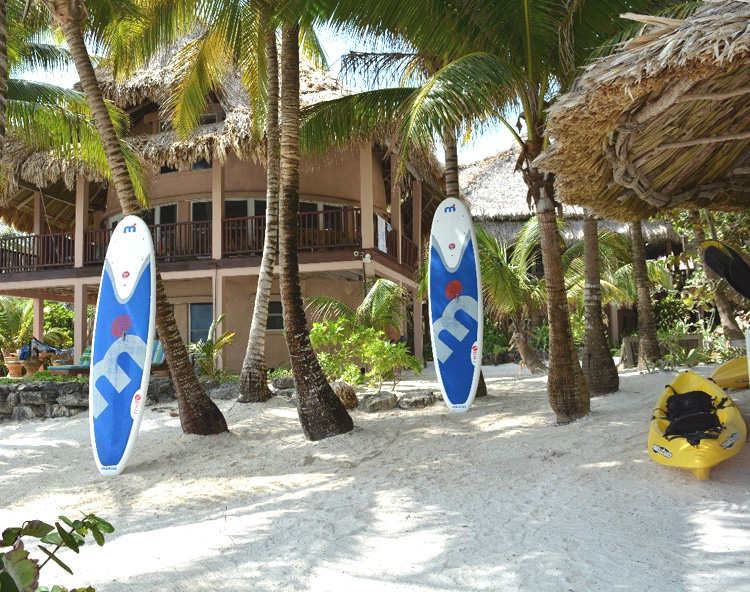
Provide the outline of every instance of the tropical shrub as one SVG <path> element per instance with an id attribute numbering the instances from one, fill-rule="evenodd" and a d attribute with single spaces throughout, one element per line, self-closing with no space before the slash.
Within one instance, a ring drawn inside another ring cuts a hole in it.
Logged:
<path id="1" fill-rule="evenodd" d="M 45 334 L 44 338 L 37 336 L 50 346 L 57 347 L 68 347 L 73 345 L 73 334 L 74 314 L 70 305 L 65 303 L 52 301 L 45 301 L 44 310 L 44 328 Z"/>
<path id="2" fill-rule="evenodd" d="M 6 349 L 13 352 L 17 351 L 21 346 L 29 344 L 33 335 L 33 301 L 4 296 L 0 296 L 0 348 Z M 56 346 L 64 341 L 65 333 L 56 327 L 52 327 L 42 336 L 38 336 L 46 343 Z"/>
<path id="3" fill-rule="evenodd" d="M 400 368 L 407 368 L 418 372 L 422 369 L 417 359 L 410 355 L 404 342 L 394 343 L 388 340 L 384 332 L 371 327 L 362 326 L 355 317 L 346 315 L 334 320 L 326 320 L 314 324 L 310 333 L 311 343 L 316 351 L 320 365 L 329 382 L 340 380 L 352 384 L 360 384 L 365 381 L 371 386 L 380 388 L 385 380 L 393 379 L 394 389 L 398 381 Z M 361 370 L 363 365 L 365 369 L 364 375 Z"/>
<path id="4" fill-rule="evenodd" d="M 662 297 L 653 299 L 654 313 L 657 326 L 657 330 L 670 332 L 677 323 L 687 320 L 691 316 L 690 311 L 685 302 L 680 296 L 669 292 L 667 295 Z"/>
<path id="5" fill-rule="evenodd" d="M 485 315 L 483 333 L 483 355 L 489 355 L 496 356 L 510 351 L 510 336 L 506 333 L 501 331 L 499 324 L 489 315 Z"/>
<path id="6" fill-rule="evenodd" d="M 200 375 L 213 378 L 217 377 L 219 373 L 216 362 L 220 353 L 223 348 L 231 343 L 235 335 L 235 331 L 226 331 L 217 338 L 216 333 L 218 326 L 225 317 L 225 313 L 216 318 L 210 326 L 206 340 L 200 340 L 190 343 L 187 348 Z"/>
<path id="7" fill-rule="evenodd" d="M 38 520 L 27 521 L 20 527 L 12 527 L 4 529 L 0 543 L 0 548 L 11 548 L 0 556 L 0 591 L 5 592 L 19 592 L 50 591 L 48 587 L 38 587 L 40 571 L 48 562 L 52 561 L 72 575 L 72 570 L 56 555 L 61 548 L 67 548 L 77 553 L 84 544 L 86 536 L 90 533 L 96 543 L 100 546 L 104 545 L 105 535 L 114 532 L 114 527 L 108 522 L 91 513 L 78 520 L 71 520 L 65 516 L 61 516 L 54 526 Z M 40 564 L 38 559 L 31 558 L 24 542 L 29 538 L 39 539 L 41 543 L 54 546 L 52 550 L 40 544 L 39 548 L 47 558 Z M 88 586 L 84 588 L 76 588 L 70 592 L 94 592 L 94 588 Z M 51 592 L 64 592 L 66 589 L 59 586 L 53 586 Z"/>

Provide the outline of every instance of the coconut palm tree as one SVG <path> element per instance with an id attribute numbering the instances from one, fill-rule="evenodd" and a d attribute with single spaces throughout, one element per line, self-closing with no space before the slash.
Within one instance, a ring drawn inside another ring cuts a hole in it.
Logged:
<path id="1" fill-rule="evenodd" d="M 300 108 L 299 103 L 299 24 L 282 26 L 281 85 L 280 108 L 281 112 L 280 163 L 280 239 L 281 295 L 285 335 L 297 387 L 297 406 L 300 422 L 307 438 L 313 441 L 350 431 L 353 427 L 353 423 L 341 400 L 336 396 L 321 370 L 310 342 L 302 298 L 298 259 L 299 159 Z"/>
<path id="2" fill-rule="evenodd" d="M 619 375 L 607 342 L 602 314 L 600 259 L 598 229 L 598 222 L 594 216 L 587 213 L 584 219 L 585 267 L 585 311 L 586 329 L 582 367 L 591 392 L 599 394 L 615 392 L 619 389 Z"/>
<path id="3" fill-rule="evenodd" d="M 141 215 L 142 207 L 138 201 L 123 149 L 109 113 L 88 52 L 81 27 L 83 23 L 90 20 L 95 23 L 116 23 L 121 21 L 122 15 L 105 13 L 112 5 L 104 3 L 85 6 L 82 1 L 54 0 L 40 0 L 62 31 L 70 49 L 87 100 L 111 171 L 113 183 L 124 215 Z M 172 375 L 178 402 L 182 428 L 185 433 L 207 435 L 227 431 L 227 424 L 219 409 L 207 395 L 195 376 L 172 312 L 160 274 L 157 269 L 156 280 L 156 324 Z"/>
<path id="4" fill-rule="evenodd" d="M 656 329 L 656 325 L 650 291 L 646 262 L 645 242 L 643 236 L 641 221 L 629 222 L 633 263 L 633 271 L 637 292 L 637 307 L 638 323 L 637 328 L 639 352 L 639 367 L 644 367 L 648 364 L 658 361 L 661 357 Z"/>

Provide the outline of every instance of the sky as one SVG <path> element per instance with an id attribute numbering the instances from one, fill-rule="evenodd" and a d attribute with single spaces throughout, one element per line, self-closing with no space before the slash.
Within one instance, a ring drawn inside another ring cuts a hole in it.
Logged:
<path id="1" fill-rule="evenodd" d="M 493 155 L 510 147 L 513 142 L 512 136 L 501 124 L 497 127 L 469 140 L 466 144 L 459 146 L 459 164 L 467 164 Z M 323 28 L 319 33 L 319 37 L 326 52 L 330 71 L 335 75 L 339 75 L 340 57 L 350 51 L 360 51 L 373 48 L 363 40 L 359 40 L 333 33 Z M 41 72 L 24 74 L 24 78 L 42 81 L 70 88 L 78 79 L 74 69 L 67 72 L 62 72 L 54 76 Z M 367 90 L 363 84 L 348 81 L 349 85 L 362 90 Z M 443 159 L 442 148 L 436 155 L 442 162 Z"/>

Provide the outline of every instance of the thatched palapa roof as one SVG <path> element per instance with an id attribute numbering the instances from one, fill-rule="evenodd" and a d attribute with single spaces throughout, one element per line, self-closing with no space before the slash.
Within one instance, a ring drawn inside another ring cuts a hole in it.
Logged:
<path id="1" fill-rule="evenodd" d="M 520 151 L 516 145 L 509 149 L 475 163 L 460 166 L 459 181 L 462 195 L 469 206 L 473 217 L 487 229 L 507 243 L 511 244 L 523 225 L 533 214 L 527 202 L 527 187 L 520 173 L 515 170 L 516 164 Z M 678 243 L 682 240 L 668 223 L 660 221 L 643 222 L 644 239 L 652 246 L 664 246 L 667 242 Z M 564 205 L 562 235 L 568 245 L 583 238 L 583 209 L 579 207 Z M 630 232 L 626 223 L 608 220 L 604 220 L 599 223 L 601 228 L 605 228 L 621 234 Z"/>
<path id="2" fill-rule="evenodd" d="M 564 202 L 588 207 L 604 216 L 625 219 L 646 218 L 661 209 L 670 207 L 730 209 L 744 208 L 750 204 L 750 5 L 748 0 L 708 0 L 691 16 L 683 20 L 631 15 L 625 16 L 644 23 L 643 31 L 615 54 L 596 61 L 586 68 L 570 92 L 559 98 L 549 111 L 549 131 L 553 144 L 536 162 L 541 168 L 557 173 L 557 194 Z"/>
<path id="3" fill-rule="evenodd" d="M 216 94 L 225 116 L 220 122 L 201 125 L 186 138 L 181 138 L 172 130 L 151 135 L 135 136 L 129 140 L 134 150 L 154 171 L 163 166 L 185 168 L 202 159 L 224 162 L 231 151 L 241 159 L 261 161 L 263 157 L 263 145 L 253 132 L 251 102 L 241 82 L 240 72 L 232 68 Z M 184 66 L 180 58 L 180 51 L 191 39 L 185 38 L 182 42 L 174 44 L 157 53 L 141 68 L 125 79 L 115 80 L 110 70 L 98 69 L 97 75 L 105 97 L 124 109 L 131 111 L 144 104 L 154 104 L 164 107 L 180 79 Z M 300 101 L 303 108 L 311 104 L 340 97 L 349 91 L 338 78 L 325 71 L 314 68 L 308 61 L 302 60 L 300 66 Z"/>

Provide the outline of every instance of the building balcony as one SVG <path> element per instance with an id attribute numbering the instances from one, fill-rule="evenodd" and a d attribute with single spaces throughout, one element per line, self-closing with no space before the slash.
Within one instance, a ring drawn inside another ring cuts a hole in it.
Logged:
<path id="1" fill-rule="evenodd" d="M 60 233 L 17 236 L 0 238 L 0 274 L 13 274 L 75 267 L 76 250 L 74 231 Z M 362 248 L 362 229 L 360 208 L 349 208 L 299 213 L 298 251 L 302 252 L 345 251 Z M 150 225 L 157 261 L 164 262 L 206 259 L 214 258 L 213 225 L 211 221 L 200 221 Z M 265 238 L 266 216 L 222 219 L 221 258 L 261 257 Z M 102 265 L 113 229 L 85 230 L 82 258 L 83 267 Z M 386 230 L 385 238 L 378 237 L 376 224 L 375 246 L 378 251 L 398 262 L 398 234 L 392 229 Z M 418 249 L 412 241 L 402 235 L 402 265 L 412 271 L 416 266 Z"/>

